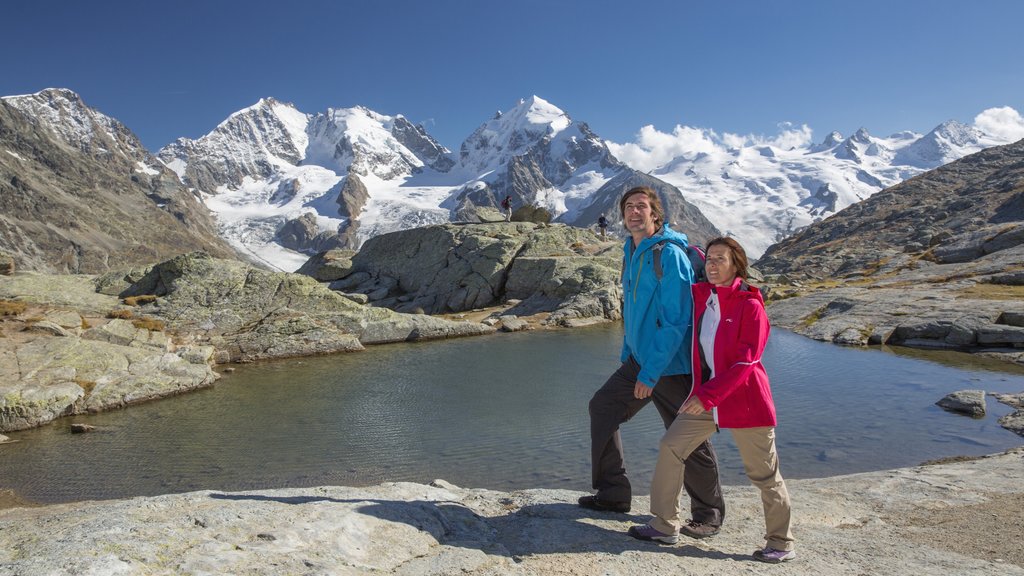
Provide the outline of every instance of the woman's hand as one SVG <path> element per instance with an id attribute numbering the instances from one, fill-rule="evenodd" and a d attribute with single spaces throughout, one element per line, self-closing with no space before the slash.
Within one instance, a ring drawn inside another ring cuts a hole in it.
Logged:
<path id="1" fill-rule="evenodd" d="M 706 412 L 700 399 L 696 396 L 692 396 L 685 401 L 678 411 L 679 414 L 701 415 Z"/>

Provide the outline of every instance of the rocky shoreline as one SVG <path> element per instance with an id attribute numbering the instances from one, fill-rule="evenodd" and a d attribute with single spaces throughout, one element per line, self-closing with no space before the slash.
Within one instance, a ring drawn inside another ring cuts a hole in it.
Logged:
<path id="1" fill-rule="evenodd" d="M 624 534 L 629 525 L 647 520 L 648 497 L 635 497 L 631 514 L 591 513 L 574 505 L 579 493 L 562 490 L 528 490 L 509 492 L 462 488 L 440 480 L 427 485 L 394 482 L 363 488 L 328 486 L 229 493 L 213 491 L 0 510 L 0 576 L 31 576 L 47 574 L 385 574 L 408 575 L 452 574 L 485 575 L 512 574 L 773 574 L 922 574 L 999 575 L 1024 574 L 1024 513 L 1024 447 L 988 457 L 837 477 L 788 481 L 794 504 L 794 532 L 798 540 L 798 558 L 781 567 L 752 562 L 749 555 L 762 541 L 762 516 L 757 492 L 748 486 L 725 487 L 730 508 L 725 527 L 718 537 L 666 546 L 636 541 Z"/>

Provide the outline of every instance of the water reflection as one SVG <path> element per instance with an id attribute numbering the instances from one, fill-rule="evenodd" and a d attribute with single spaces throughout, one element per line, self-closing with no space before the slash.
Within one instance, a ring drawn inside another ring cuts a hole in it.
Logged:
<path id="1" fill-rule="evenodd" d="M 29 499 L 47 502 L 145 495 L 201 489 L 234 490 L 328 484 L 364 485 L 387 481 L 427 482 L 440 477 L 459 485 L 503 489 L 539 487 L 589 490 L 588 399 L 617 365 L 622 333 L 618 325 L 575 330 L 508 334 L 447 341 L 380 346 L 358 353 L 241 366 L 212 389 L 109 413 L 79 417 L 36 430 L 9 434 L 19 442 L 0 447 L 0 488 L 12 488 Z M 779 450 L 787 478 L 823 476 L 904 466 L 943 456 L 987 454 L 1022 444 L 1020 437 L 999 427 L 995 420 L 1011 409 L 988 399 L 989 416 L 977 420 L 944 412 L 933 403 L 958 388 L 980 388 L 992 392 L 1024 392 L 1024 370 L 996 372 L 988 365 L 964 369 L 876 350 L 838 348 L 776 329 L 765 357 L 779 412 Z M 663 428 L 654 408 L 646 409 L 624 428 L 628 465 L 638 492 L 646 492 Z M 729 434 L 715 436 L 726 484 L 745 484 L 740 462 Z M 72 436 L 67 429 L 72 420 L 100 427 L 97 433 Z"/>

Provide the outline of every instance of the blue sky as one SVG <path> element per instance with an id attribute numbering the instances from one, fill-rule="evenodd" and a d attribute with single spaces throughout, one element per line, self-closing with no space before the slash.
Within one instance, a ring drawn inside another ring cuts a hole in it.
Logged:
<path id="1" fill-rule="evenodd" d="M 781 122 L 810 126 L 817 141 L 834 129 L 848 135 L 862 126 L 880 137 L 905 128 L 923 133 L 949 118 L 969 123 L 986 108 L 1009 106 L 1024 112 L 1024 48 L 1019 41 L 1024 15 L 1024 2 L 1013 0 L 703 1 L 514 0 L 202 1 L 160 2 L 145 1 L 11 0 L 4 2 L 5 31 L 0 37 L 0 95 L 28 94 L 51 86 L 76 90 L 89 105 L 123 122 L 153 151 L 180 136 L 198 138 L 231 114 L 269 95 L 309 113 L 359 104 L 388 115 L 403 114 L 452 149 L 496 111 L 534 93 L 556 105 L 609 141 L 630 142 L 644 124 L 669 133 L 677 124 L 739 134 L 775 135 Z"/>

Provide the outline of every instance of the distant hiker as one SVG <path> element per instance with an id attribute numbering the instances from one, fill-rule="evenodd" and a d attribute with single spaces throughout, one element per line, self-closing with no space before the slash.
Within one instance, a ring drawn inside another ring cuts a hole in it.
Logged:
<path id="1" fill-rule="evenodd" d="M 512 200 L 510 195 L 506 195 L 505 199 L 501 202 L 501 206 L 505 213 L 505 221 L 510 222 L 512 214 Z"/>
<path id="2" fill-rule="evenodd" d="M 662 438 L 650 493 L 652 520 L 647 524 L 630 528 L 629 534 L 636 538 L 673 544 L 677 539 L 676 531 L 680 529 L 679 502 L 688 456 L 721 428 L 730 428 L 749 480 L 759 489 L 765 518 L 765 545 L 753 553 L 754 559 L 771 563 L 785 562 L 795 557 L 789 494 L 780 471 L 775 430 L 777 419 L 767 374 L 761 362 L 761 357 L 769 336 L 770 328 L 760 291 L 746 283 L 747 258 L 742 247 L 734 239 L 721 237 L 708 242 L 706 263 L 707 281 L 695 284 L 692 291 L 695 311 L 692 344 L 693 392 L 678 411 L 678 416 Z"/>
<path id="3" fill-rule="evenodd" d="M 619 203 L 624 224 L 630 235 L 624 243 L 623 306 L 624 336 L 619 368 L 592 397 L 589 406 L 592 453 L 592 481 L 596 494 L 578 498 L 579 506 L 593 510 L 626 513 L 631 510 L 631 485 L 626 473 L 619 427 L 653 400 L 667 429 L 676 419 L 679 408 L 691 393 L 691 364 L 690 351 L 693 302 L 691 292 L 692 271 L 684 248 L 688 238 L 664 225 L 664 210 L 656 193 L 650 187 L 637 187 L 625 192 Z M 684 484 L 691 499 L 692 520 L 682 528 L 683 533 L 696 539 L 718 534 L 725 512 L 715 454 L 710 443 L 704 441 L 686 458 Z M 662 276 L 657 278 L 653 269 L 653 251 L 661 250 Z"/>
<path id="4" fill-rule="evenodd" d="M 606 230 L 608 223 L 606 217 L 602 215 L 598 220 L 598 224 L 600 231 L 600 235 L 603 240 L 606 236 Z"/>

